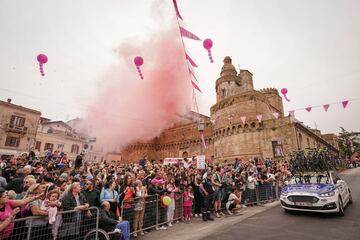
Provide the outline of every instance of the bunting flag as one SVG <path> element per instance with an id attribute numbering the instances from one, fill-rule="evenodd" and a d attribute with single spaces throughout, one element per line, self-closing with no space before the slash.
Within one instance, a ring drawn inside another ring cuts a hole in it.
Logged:
<path id="1" fill-rule="evenodd" d="M 247 117 L 244 116 L 240 117 L 240 118 L 243 124 L 245 124 L 246 120 L 246 118 Z"/>
<path id="2" fill-rule="evenodd" d="M 201 41 L 201 39 L 194 34 L 182 27 L 179 27 L 181 36 L 194 40 L 197 40 Z"/>
<path id="3" fill-rule="evenodd" d="M 311 112 L 312 108 L 313 107 L 306 107 L 305 110 L 309 112 Z"/>
<path id="4" fill-rule="evenodd" d="M 191 70 L 190 68 L 188 69 L 190 74 L 196 81 L 197 83 L 198 81 L 195 75 Z"/>
<path id="5" fill-rule="evenodd" d="M 262 121 L 262 119 L 263 115 L 261 114 L 256 116 L 260 124 Z"/>
<path id="6" fill-rule="evenodd" d="M 211 121 L 212 125 L 215 125 L 216 124 L 216 120 L 214 119 L 210 119 L 210 123 Z"/>
<path id="7" fill-rule="evenodd" d="M 289 116 L 294 117 L 295 117 L 295 111 L 293 110 L 291 111 L 289 111 Z"/>
<path id="8" fill-rule="evenodd" d="M 279 117 L 279 113 L 278 112 L 275 112 L 271 114 L 273 115 L 275 119 L 278 119 Z"/>
<path id="9" fill-rule="evenodd" d="M 327 112 L 330 106 L 330 104 L 325 104 L 324 106 L 323 104 L 324 111 Z"/>
<path id="10" fill-rule="evenodd" d="M 342 101 L 342 105 L 344 109 L 346 108 L 349 102 L 348 100 L 344 100 L 346 101 Z"/>
<path id="11" fill-rule="evenodd" d="M 191 81 L 193 87 L 201 93 L 202 93 L 202 92 L 199 87 L 198 87 L 196 83 L 193 82 L 195 81 Z"/>
<path id="12" fill-rule="evenodd" d="M 199 67 L 197 65 L 190 57 L 187 53 L 185 53 L 186 57 L 186 58 L 190 63 L 193 67 Z"/>
<path id="13" fill-rule="evenodd" d="M 203 130 L 200 134 L 201 140 L 202 143 L 204 148 L 207 148 L 206 143 L 204 137 Z"/>
<path id="14" fill-rule="evenodd" d="M 183 18 L 182 18 L 178 9 L 177 3 L 176 0 L 173 0 L 173 2 L 176 14 L 179 19 L 183 20 Z"/>

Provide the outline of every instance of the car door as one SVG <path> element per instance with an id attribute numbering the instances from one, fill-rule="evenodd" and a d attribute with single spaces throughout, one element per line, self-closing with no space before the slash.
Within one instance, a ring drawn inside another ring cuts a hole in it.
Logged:
<path id="1" fill-rule="evenodd" d="M 341 179 L 336 173 L 332 173 L 332 175 L 333 181 L 336 187 L 339 191 L 343 201 L 344 203 L 348 197 L 347 195 L 348 193 L 345 182 L 342 180 Z"/>

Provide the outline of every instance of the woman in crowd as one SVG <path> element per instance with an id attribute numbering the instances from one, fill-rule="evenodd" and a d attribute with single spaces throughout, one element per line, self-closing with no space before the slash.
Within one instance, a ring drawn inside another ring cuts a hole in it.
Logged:
<path id="1" fill-rule="evenodd" d="M 120 216 L 119 207 L 119 195 L 117 191 L 115 191 L 116 184 L 115 180 L 111 178 L 108 182 L 106 182 L 100 194 L 100 202 L 102 202 L 106 201 L 110 203 L 110 211 L 112 211 L 115 215 L 119 217 Z"/>
<path id="2" fill-rule="evenodd" d="M 35 196 L 25 198 L 21 200 L 9 200 L 8 198 L 8 194 L 5 190 L 4 188 L 0 188 L 0 238 L 2 239 L 6 239 L 11 236 L 14 230 L 14 223 L 13 221 L 18 213 L 20 212 L 20 207 L 24 206 L 29 203 L 41 197 L 42 195 L 43 194 L 33 195 Z"/>

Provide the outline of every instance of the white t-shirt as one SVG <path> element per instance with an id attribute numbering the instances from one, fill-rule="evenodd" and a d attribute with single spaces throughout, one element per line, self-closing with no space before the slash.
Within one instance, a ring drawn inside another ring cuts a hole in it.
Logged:
<path id="1" fill-rule="evenodd" d="M 247 188 L 250 189 L 255 189 L 255 180 L 257 179 L 252 176 L 249 176 L 248 179 Z"/>
<path id="2" fill-rule="evenodd" d="M 237 197 L 234 193 L 230 193 L 228 200 L 226 204 L 226 208 L 229 209 L 230 205 L 235 202 L 233 201 L 238 198 Z"/>

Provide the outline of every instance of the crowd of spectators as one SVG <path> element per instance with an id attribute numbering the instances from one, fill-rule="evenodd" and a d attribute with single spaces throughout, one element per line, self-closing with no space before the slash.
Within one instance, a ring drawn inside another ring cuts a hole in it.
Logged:
<path id="1" fill-rule="evenodd" d="M 119 229 L 124 239 L 130 239 L 130 232 L 134 232 L 134 236 L 145 235 L 144 224 L 155 227 L 156 222 L 161 223 L 159 229 L 165 230 L 181 218 L 186 222 L 190 222 L 192 217 L 201 217 L 205 221 L 213 221 L 212 212 L 219 218 L 224 215 L 236 213 L 246 206 L 272 200 L 275 196 L 275 186 L 282 186 L 290 177 L 287 161 L 279 162 L 255 158 L 246 162 L 240 158 L 220 163 L 208 163 L 206 169 L 200 170 L 196 168 L 196 161 L 194 157 L 172 164 L 166 165 L 159 161 L 149 161 L 145 155 L 138 163 L 124 165 L 116 162 L 89 163 L 83 161 L 83 156 L 79 155 L 74 161 L 68 161 L 65 154 L 55 152 L 46 154 L 45 158 L 39 159 L 32 153 L 26 156 L 8 158 L 0 160 L 0 239 L 10 239 L 14 233 L 14 219 L 30 216 L 42 216 L 32 222 L 31 239 L 41 239 L 39 233 L 49 239 L 60 239 L 59 232 L 62 226 L 66 226 L 66 236 L 84 236 L 80 233 L 87 230 L 80 225 L 84 219 L 91 217 L 92 213 L 89 209 L 94 206 L 100 209 L 99 227 L 108 232 Z M 160 198 L 166 196 L 171 197 L 171 204 L 165 205 L 159 200 L 157 220 L 149 217 L 154 208 L 148 209 L 147 201 L 154 195 Z M 66 217 L 60 215 L 58 211 L 78 210 Z M 24 224 L 23 228 L 29 227 Z"/>

